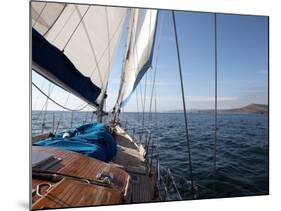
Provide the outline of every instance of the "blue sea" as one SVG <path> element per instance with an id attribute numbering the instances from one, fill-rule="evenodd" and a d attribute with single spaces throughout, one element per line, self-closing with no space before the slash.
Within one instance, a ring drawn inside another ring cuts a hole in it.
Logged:
<path id="1" fill-rule="evenodd" d="M 182 199 L 203 198 L 228 197 L 259 195 L 269 194 L 269 169 L 268 120 L 268 114 L 256 114 L 218 113 L 218 124 L 216 154 L 216 169 L 214 172 L 214 114 L 211 112 L 192 112 L 188 113 L 188 124 L 190 147 L 192 166 L 192 176 L 195 188 L 193 194 L 191 194 L 191 180 L 189 168 L 188 151 L 185 133 L 184 121 L 184 117 L 183 113 L 156 113 L 152 114 L 130 113 L 129 112 L 121 114 L 122 124 L 132 136 L 140 142 L 150 144 L 148 158 L 152 160 L 153 166 L 155 166 L 159 158 L 161 177 L 161 184 L 165 183 L 167 188 L 162 195 L 164 194 L 167 200 L 179 200 L 178 193 L 181 195 Z M 32 135 L 42 133 L 42 120 L 45 119 L 44 133 L 51 130 L 62 131 L 70 127 L 74 127 L 88 122 L 95 121 L 95 116 L 89 112 L 78 112 L 71 114 L 71 112 L 53 111 L 44 112 L 32 111 Z M 145 136 L 143 131 L 150 131 L 151 135 L 149 140 L 149 135 Z M 173 180 L 168 175 L 167 170 L 169 167 Z M 111 116 L 107 116 L 104 121 L 110 120 Z"/>

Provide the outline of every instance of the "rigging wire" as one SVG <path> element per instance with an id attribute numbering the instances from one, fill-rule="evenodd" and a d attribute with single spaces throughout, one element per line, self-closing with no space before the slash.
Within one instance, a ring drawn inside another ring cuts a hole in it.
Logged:
<path id="1" fill-rule="evenodd" d="M 60 123 L 62 119 L 63 113 L 62 111 L 60 114 L 60 116 L 59 121 L 58 121 L 56 129 L 54 132 L 54 134 L 56 134 L 59 128 Z M 67 104 L 71 93 L 68 93 L 66 100 L 64 104 L 65 107 Z"/>
<path id="2" fill-rule="evenodd" d="M 42 108 L 37 117 L 37 122 L 38 124 L 41 120 L 41 116 L 43 113 L 45 108 L 48 103 L 48 98 L 46 98 L 46 99 L 42 107 Z M 50 96 L 54 88 L 54 85 L 51 90 L 52 91 L 47 92 L 49 93 L 45 95 Z M 51 84 L 52 83 L 49 83 L 49 88 Z M 43 119 L 42 120 L 43 122 Z"/>
<path id="3" fill-rule="evenodd" d="M 87 104 L 81 108 L 77 109 L 72 109 L 62 105 L 53 99 L 49 96 L 43 91 L 33 82 L 32 81 L 32 85 L 46 97 L 54 103 L 60 107 L 66 110 L 71 111 L 75 111 L 73 112 L 78 111 L 80 111 L 87 107 L 89 104 Z"/>
<path id="4" fill-rule="evenodd" d="M 48 97 L 46 100 L 45 107 L 43 115 L 43 119 L 42 124 L 41 134 L 45 133 L 44 132 L 45 126 L 46 116 L 48 104 L 49 100 L 48 102 Z M 48 94 L 48 96 L 50 96 L 51 90 L 51 85 L 53 84 L 49 83 Z"/>
<path id="5" fill-rule="evenodd" d="M 125 53 L 123 55 L 121 71 L 120 84 L 116 102 L 113 109 L 115 111 L 114 114 L 114 119 L 116 119 L 117 112 L 118 114 L 119 112 L 115 110 L 117 109 L 118 111 L 120 108 L 120 102 L 122 99 L 121 93 L 123 88 L 125 73 L 124 69 L 126 65 L 125 62 L 127 59 L 128 53 L 130 49 L 129 49 L 131 46 L 131 39 L 129 39 L 129 35 L 131 38 L 132 30 L 133 32 L 132 27 L 133 20 L 132 9 L 129 9 L 127 12 L 126 16 L 129 20 L 127 25 L 126 28 L 127 32 L 126 33 L 126 41 L 124 47 L 124 51 Z"/>
<path id="6" fill-rule="evenodd" d="M 141 108 L 142 111 L 144 106 L 143 97 L 142 84 L 142 80 L 139 84 L 140 94 Z"/>
<path id="7" fill-rule="evenodd" d="M 89 111 L 89 107 L 88 106 L 86 113 L 84 123 L 87 123 L 88 115 Z"/>
<path id="8" fill-rule="evenodd" d="M 38 103 L 38 101 L 34 101 L 36 102 L 32 101 L 32 108 L 35 108 L 36 110 Z M 43 80 L 41 85 L 40 88 L 41 86 L 43 91 L 44 88 L 47 80 Z M 38 116 L 39 116 L 39 115 L 38 114 Z"/>
<path id="9" fill-rule="evenodd" d="M 185 128 L 186 138 L 188 150 L 189 168 L 190 177 L 191 183 L 191 189 L 193 195 L 194 193 L 194 188 L 193 177 L 192 168 L 191 149 L 189 140 L 188 123 L 186 107 L 184 90 L 183 77 L 182 75 L 181 62 L 180 58 L 178 41 L 176 24 L 175 17 L 175 13 L 173 9 L 172 13 L 172 17 L 174 30 L 175 39 L 176 43 L 177 55 L 178 63 L 180 78 L 181 86 L 181 90 L 183 106 L 185 123 Z"/>
<path id="10" fill-rule="evenodd" d="M 137 119 L 139 123 L 139 108 L 138 95 L 138 90 L 137 92 L 138 88 L 137 86 L 136 88 L 136 92 L 135 92 L 137 107 Z"/>
<path id="11" fill-rule="evenodd" d="M 103 95 L 102 98 L 102 103 L 103 101 L 102 105 L 104 107 L 100 109 L 107 111 L 106 110 L 106 98 L 104 98 L 104 94 L 107 92 L 108 84 L 108 79 L 110 74 L 109 73 L 111 66 L 111 58 L 110 47 L 111 49 L 110 45 L 111 43 L 109 29 L 109 20 L 107 8 L 105 6 L 106 20 L 107 30 L 107 34 L 108 44 L 107 44 L 109 49 L 108 52 L 108 77 L 105 78 L 107 78 L 106 87 L 105 87 L 103 92 L 102 95 Z M 104 112 L 101 112 L 101 116 L 102 114 Z"/>
<path id="12" fill-rule="evenodd" d="M 157 46 L 157 52 L 155 62 L 155 68 L 152 81 L 153 81 L 152 84 L 151 96 L 150 101 L 150 106 L 149 110 L 151 114 L 152 109 L 153 95 L 155 91 L 156 87 L 155 86 L 156 79 L 157 69 L 158 71 L 157 67 L 159 54 L 160 48 L 160 42 L 162 35 L 163 22 L 164 16 L 162 16 L 161 19 L 160 30 Z"/>
<path id="13" fill-rule="evenodd" d="M 144 95 L 143 100 L 144 98 L 144 104 L 142 112 L 142 125 L 144 130 L 145 116 L 145 111 L 146 101 L 146 97 L 147 83 L 147 74 L 145 74 L 145 78 L 144 87 L 145 85 L 144 90 Z"/>
<path id="14" fill-rule="evenodd" d="M 146 98 L 147 82 L 147 74 L 148 76 L 147 71 L 145 75 L 144 96 L 144 102 L 142 116 L 142 123 L 143 129 L 144 131 L 145 117 L 145 112 L 146 102 Z M 149 23 L 148 38 L 148 45 L 149 43 L 150 40 L 149 40 L 151 32 L 151 24 L 152 10 L 150 10 Z M 147 58 L 149 58 L 149 49 L 151 48 L 147 48 Z M 152 69 L 151 66 L 150 69 Z"/>
<path id="15" fill-rule="evenodd" d="M 214 17 L 214 35 L 215 49 L 214 47 L 215 53 L 215 109 L 214 113 L 215 117 L 214 128 L 215 126 L 214 135 L 214 161 L 213 172 L 214 176 L 216 175 L 217 167 L 216 160 L 217 142 L 217 132 L 218 128 L 217 123 L 217 15 L 215 12 Z"/>
<path id="16" fill-rule="evenodd" d="M 135 59 L 133 60 L 134 64 L 134 66 L 137 66 L 137 71 L 139 68 L 139 64 L 136 64 L 136 60 L 137 61 L 139 57 L 138 56 L 138 51 L 136 39 L 136 36 L 132 36 L 132 35 L 136 35 L 135 22 L 138 21 L 138 16 L 137 18 L 136 16 L 136 12 L 132 13 L 132 10 L 131 12 L 131 19 L 129 23 L 130 25 L 129 29 L 130 31 L 130 38 L 131 38 L 129 43 L 128 44 L 128 49 L 125 55 L 126 55 L 125 60 L 128 55 L 128 52 L 130 52 L 134 51 L 135 53 Z M 121 85 L 122 85 L 120 89 L 118 90 L 120 91 L 118 97 L 118 101 L 120 102 L 116 102 L 118 103 L 122 102 L 123 98 L 124 97 L 121 89 L 122 89 L 125 76 L 125 72 L 123 70 L 121 81 Z M 135 69 L 132 69 L 133 72 L 134 70 L 135 78 L 137 75 Z M 142 91 L 140 87 L 141 95 L 142 98 Z M 125 63 L 122 64 L 125 65 Z M 124 67 L 121 68 L 124 69 Z M 138 84 L 141 85 L 141 84 L 142 83 Z M 119 107 L 121 106 L 119 105 L 118 105 Z M 135 20 L 136 18 L 137 20 Z M 132 40 L 133 38 L 133 42 Z M 138 27 L 138 24 L 137 25 Z M 119 99 L 120 97 L 120 100 Z"/>

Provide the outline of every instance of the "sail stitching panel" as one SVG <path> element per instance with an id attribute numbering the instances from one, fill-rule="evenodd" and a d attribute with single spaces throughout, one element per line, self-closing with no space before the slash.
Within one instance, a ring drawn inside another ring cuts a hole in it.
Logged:
<path id="1" fill-rule="evenodd" d="M 89 5 L 88 7 L 84 14 L 83 13 L 83 17 L 77 7 L 77 5 L 75 5 L 75 8 L 80 17 L 80 21 L 79 22 L 76 26 L 74 30 L 71 34 L 63 48 L 62 51 L 64 51 L 71 39 L 77 30 L 81 23 L 83 23 L 83 20 L 87 13 L 90 7 Z"/>
<path id="2" fill-rule="evenodd" d="M 131 18 L 129 19 L 128 23 L 127 30 L 127 35 L 125 45 L 125 50 L 124 57 L 122 63 L 122 70 L 121 74 L 120 85 L 118 93 L 118 95 L 114 108 L 115 110 L 118 106 L 119 108 L 119 104 L 122 97 L 122 92 L 125 81 L 125 73 L 124 69 L 126 65 L 127 60 L 129 59 L 129 55 L 131 44 L 131 39 L 128 39 L 131 37 L 132 33 L 132 24 L 133 18 L 132 13 L 132 9 L 131 9 L 127 11 L 127 16 Z"/>
<path id="3" fill-rule="evenodd" d="M 130 93 L 127 97 L 127 98 L 122 100 L 120 104 L 120 107 L 122 107 L 126 105 L 131 96 L 141 79 L 151 65 L 153 56 L 153 52 L 155 41 L 156 32 L 158 19 L 158 12 L 156 15 L 155 27 L 154 30 L 155 30 L 154 32 L 152 44 L 150 56 L 146 63 L 143 66 L 139 72 L 136 78 L 132 89 Z"/>
<path id="4" fill-rule="evenodd" d="M 37 22 L 41 16 L 43 12 L 47 5 L 47 2 L 45 2 L 45 4 L 42 8 L 35 21 L 33 25 L 31 26 L 34 27 L 37 23 Z"/>
<path id="5" fill-rule="evenodd" d="M 126 58 L 127 61 L 129 61 L 130 57 L 130 52 L 135 52 L 134 54 L 135 56 L 133 60 L 134 63 L 133 68 L 127 69 L 133 71 L 136 78 L 136 70 L 139 68 L 135 66 L 138 66 L 137 61 L 139 57 L 138 56 L 138 48 L 136 44 L 137 42 L 136 31 L 137 25 L 135 25 L 135 23 L 136 21 L 138 25 L 139 23 L 139 9 L 134 9 L 133 17 L 132 22 L 131 36 L 129 37 L 132 38 L 133 38 L 133 41 L 131 40 L 129 44 L 129 49 Z M 121 100 L 120 107 L 122 107 L 121 105 L 123 100 L 124 94 L 124 92 L 121 97 Z M 126 62 L 125 67 L 126 69 L 127 64 Z M 121 82 L 126 83 L 126 81 L 123 81 Z M 131 43 L 133 42 L 133 46 Z M 135 14 L 138 13 L 137 15 Z M 137 21 L 136 19 L 137 16 Z M 141 96 L 142 98 L 142 93 Z"/>
<path id="6" fill-rule="evenodd" d="M 164 16 L 163 17 L 162 15 L 161 20 L 159 35 L 158 39 L 157 52 L 155 62 L 155 67 L 153 78 L 153 84 L 151 92 L 150 107 L 149 111 L 151 112 L 152 110 L 152 100 L 154 92 L 155 94 L 156 95 L 156 85 L 155 87 L 156 77 L 158 69 L 157 66 L 158 68 L 158 61 L 160 45 L 160 39 L 161 41 L 163 30 L 162 32 L 163 26 L 164 20 L 163 22 Z M 155 99 L 156 97 L 155 95 Z"/>
<path id="7" fill-rule="evenodd" d="M 68 4 L 64 4 L 64 7 L 63 8 L 57 17 L 53 22 L 51 25 L 43 35 L 45 37 L 47 34 L 53 27 L 56 23 L 57 21 L 61 16 L 65 9 L 67 5 Z"/>
<path id="8" fill-rule="evenodd" d="M 119 23 L 118 26 L 115 31 L 113 36 L 112 37 L 109 41 L 108 44 L 102 53 L 101 57 L 98 59 L 98 62 L 99 64 L 104 57 L 106 52 L 110 47 L 110 44 L 115 37 L 118 31 L 121 26 L 124 19 L 124 16 Z M 95 70 L 95 69 L 91 72 L 91 76 L 90 76 L 91 78 L 93 74 Z"/>
<path id="9" fill-rule="evenodd" d="M 58 37 L 64 29 L 65 27 L 69 22 L 75 11 L 75 6 L 72 11 L 68 17 L 67 18 L 63 25 L 54 38 L 52 42 L 53 44 L 57 39 Z"/>
<path id="10" fill-rule="evenodd" d="M 42 68 L 47 70 L 53 77 L 49 79 L 56 83 L 56 79 L 68 85 L 71 89 L 76 91 L 83 97 L 96 106 L 95 100 L 102 90 L 95 85 L 94 85 L 90 79 L 90 78 L 86 77 L 81 73 L 77 70 L 70 60 L 58 49 L 54 46 L 49 43 L 43 36 L 34 29 L 32 29 L 32 60 Z M 38 71 L 40 75 L 40 71 L 36 70 Z"/>
<path id="11" fill-rule="evenodd" d="M 96 53 L 94 49 L 93 44 L 92 42 L 85 23 L 86 22 L 82 21 L 81 20 L 83 28 L 86 34 L 87 39 L 89 43 L 91 51 L 93 55 L 94 59 L 96 63 L 96 65 L 98 72 L 99 78 L 101 83 L 101 87 L 105 87 L 104 86 L 100 70 L 99 64 L 97 58 Z M 81 14 L 80 12 L 77 8 L 76 6 L 76 9 L 78 13 L 78 14 L 81 18 Z M 89 7 L 87 10 L 88 12 L 88 9 L 90 9 L 90 5 Z M 91 75 L 92 75 L 95 69 L 94 69 Z M 82 18 L 83 20 L 84 15 Z"/>
<path id="12" fill-rule="evenodd" d="M 33 21 L 32 27 L 33 27 L 40 33 L 44 36 L 50 31 L 63 13 L 66 6 L 66 4 L 58 3 L 54 3 L 36 2 L 32 2 L 31 4 L 32 6 L 31 11 L 32 23 Z"/>
<path id="13" fill-rule="evenodd" d="M 143 128 L 144 130 L 145 115 L 144 115 L 146 104 L 146 98 L 147 82 L 147 73 L 145 76 L 145 85 L 144 96 L 144 100 L 143 113 L 143 117 L 142 122 Z M 149 41 L 150 36 L 151 20 L 151 16 L 152 12 L 150 9 L 150 16 L 149 23 L 148 38 L 147 37 L 148 41 L 147 54 L 146 56 L 148 59 L 149 55 L 149 46 L 150 42 Z M 149 69 L 148 67 L 147 71 Z"/>

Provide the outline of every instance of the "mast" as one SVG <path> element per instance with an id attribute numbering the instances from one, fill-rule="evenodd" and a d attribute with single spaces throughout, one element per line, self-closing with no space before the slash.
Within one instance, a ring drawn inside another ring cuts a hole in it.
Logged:
<path id="1" fill-rule="evenodd" d="M 125 55 L 123 62 L 121 80 L 118 96 L 116 103 L 115 108 L 112 112 L 117 112 L 127 104 L 130 98 L 143 77 L 148 70 L 151 66 L 153 54 L 153 50 L 155 41 L 155 35 L 157 20 L 157 10 L 147 9 L 131 9 L 131 17 L 128 32 Z"/>
<path id="2" fill-rule="evenodd" d="M 119 115 L 121 111 L 120 107 L 121 91 L 123 86 L 124 78 L 124 71 L 126 61 L 128 56 L 131 39 L 130 39 L 132 35 L 132 27 L 134 19 L 134 13 L 132 9 L 131 8 L 127 10 L 127 16 L 129 19 L 127 27 L 127 31 L 126 35 L 127 35 L 124 49 L 125 48 L 123 56 L 121 71 L 120 86 L 118 93 L 117 101 L 116 102 L 112 112 L 113 114 L 113 122 L 116 123 L 119 121 Z"/>
<path id="3" fill-rule="evenodd" d="M 105 96 L 101 101 L 101 102 L 98 107 L 96 112 L 97 116 L 97 122 L 102 123 L 103 119 L 104 114 L 105 116 L 105 111 L 104 113 L 103 109 L 106 98 L 105 100 Z"/>

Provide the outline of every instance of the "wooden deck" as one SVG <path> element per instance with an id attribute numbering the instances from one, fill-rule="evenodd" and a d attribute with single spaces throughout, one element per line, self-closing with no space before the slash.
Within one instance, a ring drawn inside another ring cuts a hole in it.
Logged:
<path id="1" fill-rule="evenodd" d="M 115 129 L 115 137 L 117 141 L 117 145 L 118 151 L 116 156 L 112 162 L 116 164 L 130 174 L 131 178 L 131 182 L 132 200 L 133 203 L 146 202 L 155 201 L 155 185 L 154 178 L 150 173 L 150 169 L 147 161 L 144 156 L 145 151 L 142 145 L 137 145 L 132 139 L 129 135 L 127 135 L 123 129 L 117 126 Z"/>
<path id="2" fill-rule="evenodd" d="M 47 170 L 65 174 L 82 177 L 88 179 L 96 180 L 96 175 L 100 172 L 109 172 L 113 175 L 112 186 L 111 188 L 90 184 L 75 180 L 69 179 L 64 179 L 56 184 L 48 180 L 37 179 L 33 177 L 32 182 L 32 188 L 35 190 L 38 184 L 49 183 L 53 186 L 46 196 L 40 197 L 36 194 L 33 194 L 32 201 L 32 207 L 34 209 L 52 208 L 65 207 L 73 207 L 106 204 L 112 204 L 125 203 L 131 199 L 129 189 L 130 176 L 123 170 L 113 165 L 91 158 L 82 155 L 77 153 L 53 148 L 41 147 L 32 146 L 32 150 L 52 152 L 56 158 L 61 158 L 63 161 Z M 41 188 L 43 193 L 47 188 Z"/>
<path id="3" fill-rule="evenodd" d="M 48 183 L 53 186 L 47 191 L 48 186 L 42 188 L 42 193 L 45 193 L 44 196 L 38 196 L 35 192 L 32 196 L 32 209 L 55 208 L 70 207 L 104 205 L 108 204 L 135 203 L 157 201 L 155 186 L 155 180 L 152 174 L 151 176 L 149 164 L 145 158 L 145 151 L 143 145 L 137 145 L 127 133 L 118 126 L 112 128 L 117 144 L 117 154 L 111 163 L 106 163 L 74 152 L 45 147 L 39 147 L 33 146 L 32 150 L 49 152 L 54 154 L 55 158 L 61 158 L 63 161 L 47 170 L 94 180 L 99 172 L 109 172 L 113 175 L 112 186 L 111 188 L 87 183 L 68 178 L 64 178 L 57 183 L 47 180 L 33 177 L 32 182 L 32 188 L 35 190 L 38 184 Z"/>
<path id="4" fill-rule="evenodd" d="M 32 209 L 55 208 L 62 208 L 84 206 L 88 206 L 110 204 L 117 204 L 122 203 L 121 192 L 115 189 L 106 188 L 94 185 L 90 185 L 86 183 L 82 183 L 79 181 L 68 179 L 63 179 L 62 181 L 58 182 L 52 190 L 45 196 L 41 198 L 33 205 Z"/>

